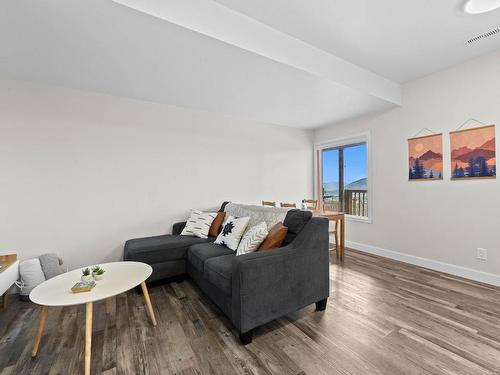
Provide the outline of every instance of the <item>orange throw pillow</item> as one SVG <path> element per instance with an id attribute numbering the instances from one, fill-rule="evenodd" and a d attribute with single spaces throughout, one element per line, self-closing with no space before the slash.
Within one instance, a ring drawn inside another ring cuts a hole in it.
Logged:
<path id="1" fill-rule="evenodd" d="M 280 222 L 273 226 L 269 232 L 268 236 L 266 238 L 257 251 L 264 251 L 273 249 L 281 247 L 282 244 L 289 229 Z"/>
<path id="2" fill-rule="evenodd" d="M 210 237 L 217 237 L 221 230 L 221 227 L 225 217 L 225 212 L 218 212 L 217 215 L 213 221 L 209 230 L 208 235 Z"/>

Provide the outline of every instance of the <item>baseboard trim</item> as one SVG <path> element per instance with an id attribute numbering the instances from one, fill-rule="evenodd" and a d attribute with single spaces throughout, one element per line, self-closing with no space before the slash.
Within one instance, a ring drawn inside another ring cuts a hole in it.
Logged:
<path id="1" fill-rule="evenodd" d="M 426 258 L 419 257 L 412 255 L 355 242 L 351 241 L 346 241 L 346 246 L 350 248 L 371 254 L 380 256 L 410 264 L 457 276 L 471 280 L 496 286 L 500 286 L 500 275 L 488 273 L 468 268 L 447 263 Z"/>

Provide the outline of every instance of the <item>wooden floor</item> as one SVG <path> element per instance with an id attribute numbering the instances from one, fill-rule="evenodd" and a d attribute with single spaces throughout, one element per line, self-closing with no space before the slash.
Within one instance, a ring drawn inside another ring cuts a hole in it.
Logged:
<path id="1" fill-rule="evenodd" d="M 95 305 L 92 356 L 92 374 L 99 374 L 414 374 L 500 374 L 500 289 L 472 282 L 393 261 L 348 250 L 345 262 L 340 267 L 332 257 L 331 276 L 331 295 L 326 312 L 315 312 L 312 306 L 257 329 L 253 343 L 245 347 L 241 346 L 232 333 L 232 326 L 189 280 L 155 287 L 150 290 L 158 322 L 156 329 L 151 326 L 141 295 L 131 292 L 117 297 L 110 314 L 106 316 L 102 302 Z M 40 308 L 13 298 L 8 308 L 0 311 L 0 374 L 82 374 L 84 360 L 84 307 L 50 308 L 38 358 L 31 360 L 30 353 Z"/>

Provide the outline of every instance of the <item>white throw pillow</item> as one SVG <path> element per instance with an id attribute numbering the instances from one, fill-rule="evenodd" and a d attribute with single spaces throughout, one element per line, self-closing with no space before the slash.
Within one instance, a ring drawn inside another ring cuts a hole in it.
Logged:
<path id="1" fill-rule="evenodd" d="M 222 228 L 222 230 L 216 239 L 214 243 L 224 245 L 232 250 L 237 250 L 238 246 L 248 224 L 250 217 L 246 217 L 236 218 L 233 216 L 229 216 Z"/>
<path id="2" fill-rule="evenodd" d="M 197 210 L 192 210 L 189 218 L 186 223 L 186 225 L 180 235 L 186 235 L 195 236 L 201 238 L 208 238 L 208 233 L 210 228 L 213 221 L 217 215 L 217 213 L 204 212 Z"/>
<path id="3" fill-rule="evenodd" d="M 236 255 L 241 255 L 249 253 L 256 251 L 268 235 L 267 225 L 264 221 L 250 228 L 244 235 L 238 247 Z"/>

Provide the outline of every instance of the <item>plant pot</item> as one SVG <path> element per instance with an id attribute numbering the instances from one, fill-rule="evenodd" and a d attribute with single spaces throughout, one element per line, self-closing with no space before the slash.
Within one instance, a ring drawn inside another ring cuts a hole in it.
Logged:
<path id="1" fill-rule="evenodd" d="M 87 282 L 92 280 L 93 279 L 92 275 L 82 275 L 81 278 L 82 281 Z"/>
<path id="2" fill-rule="evenodd" d="M 104 274 L 100 274 L 100 275 L 93 273 L 92 275 L 94 280 L 97 281 L 102 280 L 104 278 Z"/>

